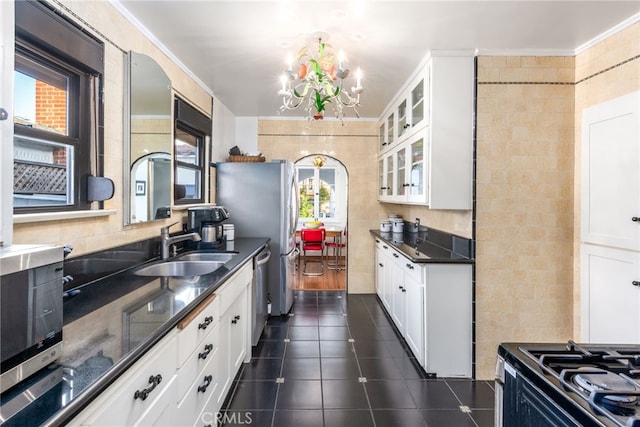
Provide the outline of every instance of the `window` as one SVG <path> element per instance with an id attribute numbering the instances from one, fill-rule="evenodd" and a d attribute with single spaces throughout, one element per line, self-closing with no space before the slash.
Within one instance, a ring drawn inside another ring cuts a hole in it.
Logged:
<path id="1" fill-rule="evenodd" d="M 98 101 L 101 83 L 103 48 L 102 44 L 93 39 L 40 3 L 34 2 L 16 2 L 16 37 L 14 83 L 14 189 L 13 205 L 15 213 L 85 209 L 90 207 L 86 193 L 86 182 L 89 175 L 101 174 L 101 164 L 97 159 L 101 158 L 102 146 L 98 129 L 102 123 L 102 110 Z"/>
<path id="2" fill-rule="evenodd" d="M 301 220 L 315 218 L 336 218 L 336 170 L 332 168 L 305 167 L 300 166 L 296 168 L 298 176 L 298 184 L 300 195 L 300 200 L 299 217 Z"/>
<path id="3" fill-rule="evenodd" d="M 205 203 L 204 183 L 205 171 L 205 145 L 211 134 L 212 124 L 211 120 L 181 99 L 176 98 L 175 109 L 174 148 L 174 204 L 182 204 Z"/>

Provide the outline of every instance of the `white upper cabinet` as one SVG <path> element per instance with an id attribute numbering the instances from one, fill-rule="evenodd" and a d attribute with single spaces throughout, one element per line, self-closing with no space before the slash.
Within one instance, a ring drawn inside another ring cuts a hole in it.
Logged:
<path id="1" fill-rule="evenodd" d="M 475 78 L 474 55 L 469 51 L 432 51 L 425 61 L 394 99 L 381 118 L 379 126 L 379 158 L 384 160 L 386 182 L 380 181 L 379 200 L 383 202 L 426 205 L 434 209 L 447 209 L 468 210 L 472 207 L 474 93 Z M 391 155 L 393 166 L 388 160 Z"/>
<path id="2" fill-rule="evenodd" d="M 581 242 L 604 245 L 631 250 L 640 250 L 640 91 L 627 95 L 584 110 L 582 124 L 582 207 Z"/>

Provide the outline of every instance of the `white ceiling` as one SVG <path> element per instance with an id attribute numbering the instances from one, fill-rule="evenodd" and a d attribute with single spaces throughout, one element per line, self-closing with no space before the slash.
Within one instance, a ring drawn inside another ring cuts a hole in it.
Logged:
<path id="1" fill-rule="evenodd" d="M 430 49 L 479 49 L 481 54 L 512 51 L 516 54 L 572 54 L 582 46 L 640 12 L 640 0 L 612 1 L 447 1 L 353 0 L 347 1 L 261 0 L 111 0 L 117 8 L 131 13 L 139 23 L 195 76 L 236 116 L 278 116 L 280 103 L 277 93 L 287 53 L 295 53 L 319 32 L 329 33 L 328 43 L 345 51 L 351 68 L 362 67 L 365 90 L 361 98 L 360 116 L 377 118 Z M 303 116 L 303 112 L 295 111 L 287 116 Z"/>

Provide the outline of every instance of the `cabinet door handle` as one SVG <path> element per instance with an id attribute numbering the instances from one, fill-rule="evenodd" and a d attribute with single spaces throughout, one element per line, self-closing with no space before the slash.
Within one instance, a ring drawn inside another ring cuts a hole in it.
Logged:
<path id="1" fill-rule="evenodd" d="M 407 268 L 410 268 L 408 269 L 413 270 L 414 268 L 414 266 L 410 264 L 406 264 Z"/>
<path id="2" fill-rule="evenodd" d="M 385 266 L 381 263 L 379 263 L 380 268 L 381 267 L 383 267 Z"/>
<path id="3" fill-rule="evenodd" d="M 383 249 L 385 249 L 385 250 L 389 248 L 385 245 L 383 245 Z"/>
<path id="4" fill-rule="evenodd" d="M 198 392 L 202 392 L 202 393 L 206 392 L 207 388 L 208 388 L 212 381 L 212 375 L 208 375 L 204 377 L 204 382 L 202 385 L 198 386 Z"/>
<path id="5" fill-rule="evenodd" d="M 640 222 L 640 217 L 632 217 L 632 221 L 635 222 Z"/>
<path id="6" fill-rule="evenodd" d="M 402 288 L 402 292 L 405 293 L 406 293 L 406 288 Z"/>
<path id="7" fill-rule="evenodd" d="M 640 287 L 640 281 L 632 281 L 632 285 L 635 286 Z"/>
<path id="8" fill-rule="evenodd" d="M 144 401 L 148 396 L 156 387 L 157 385 L 161 383 L 163 377 L 159 374 L 155 376 L 151 376 L 148 381 L 151 385 L 149 388 L 141 390 L 136 390 L 134 394 L 134 400 L 139 398 Z"/>
<path id="9" fill-rule="evenodd" d="M 207 316 L 206 318 L 205 316 L 204 322 L 200 323 L 198 327 L 198 329 L 206 329 L 213 321 L 213 317 L 211 316 Z"/>
<path id="10" fill-rule="evenodd" d="M 213 345 L 211 344 L 207 344 L 206 346 L 205 344 L 204 351 L 200 353 L 199 352 L 198 358 L 201 359 L 206 359 L 207 357 L 213 349 Z"/>
<path id="11" fill-rule="evenodd" d="M 391 254 L 396 258 L 399 258 L 399 255 L 395 253 Z"/>

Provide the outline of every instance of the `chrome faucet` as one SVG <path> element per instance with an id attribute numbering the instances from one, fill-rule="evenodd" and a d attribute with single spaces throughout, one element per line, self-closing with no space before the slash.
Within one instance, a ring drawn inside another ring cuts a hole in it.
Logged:
<path id="1" fill-rule="evenodd" d="M 170 227 L 179 223 L 177 222 L 161 228 L 161 259 L 165 260 L 169 258 L 171 245 L 183 241 L 187 240 L 191 240 L 197 242 L 201 240 L 200 235 L 196 232 L 185 234 L 180 235 L 172 237 L 169 235 L 169 231 Z"/>

